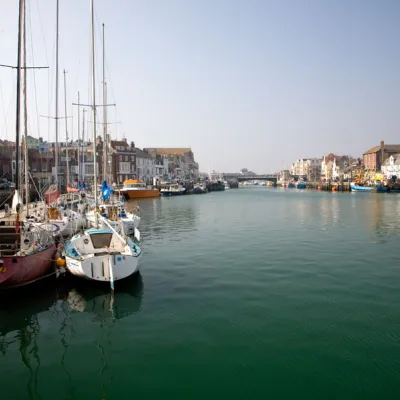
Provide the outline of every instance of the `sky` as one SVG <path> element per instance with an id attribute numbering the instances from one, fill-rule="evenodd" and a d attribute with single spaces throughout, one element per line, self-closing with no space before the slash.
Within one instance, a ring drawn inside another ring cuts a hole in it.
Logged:
<path id="1" fill-rule="evenodd" d="M 105 23 L 105 45 L 107 100 L 117 106 L 108 108 L 108 130 L 114 138 L 125 137 L 139 147 L 191 147 L 202 171 L 236 172 L 245 167 L 259 173 L 271 173 L 287 167 L 298 158 L 321 157 L 330 153 L 358 156 L 381 141 L 396 144 L 400 142 L 400 2 L 396 0 L 157 0 L 94 0 L 95 9 L 96 87 L 96 103 L 102 104 L 102 23 Z M 55 139 L 55 122 L 44 117 L 55 115 L 55 56 L 56 0 L 27 0 L 27 65 L 49 66 L 49 69 L 28 71 L 28 134 L 48 140 Z M 79 90 L 82 103 L 90 104 L 90 0 L 60 0 L 59 93 L 59 115 L 64 117 L 64 68 L 66 72 L 67 115 L 73 118 L 60 121 L 60 139 L 65 141 L 65 121 L 70 138 L 78 139 L 78 108 L 72 105 Z M 16 65 L 18 9 L 18 1 L 0 0 L 0 64 Z M 14 140 L 15 135 L 15 70 L 0 67 L 0 139 Z M 98 108 L 98 118 L 102 121 L 102 109 Z M 98 134 L 102 134 L 102 126 L 98 126 Z M 88 111 L 86 119 L 93 120 Z"/>

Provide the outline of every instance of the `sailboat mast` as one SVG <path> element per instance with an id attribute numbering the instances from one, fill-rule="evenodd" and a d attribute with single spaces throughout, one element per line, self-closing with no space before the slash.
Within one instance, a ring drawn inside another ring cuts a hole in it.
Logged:
<path id="1" fill-rule="evenodd" d="M 81 149 L 80 130 L 80 111 L 78 107 L 78 148 L 77 152 L 78 158 L 78 182 L 81 182 L 81 161 L 80 157 Z M 80 104 L 80 94 L 78 90 L 78 104 Z"/>
<path id="2" fill-rule="evenodd" d="M 69 157 L 68 146 L 68 140 L 69 142 L 68 135 L 67 116 L 67 104 L 66 85 L 66 74 L 67 72 L 64 68 L 63 74 L 64 72 L 64 89 L 65 117 L 65 125 L 66 145 L 66 184 L 68 187 L 69 181 L 69 160 L 68 155 Z"/>
<path id="3" fill-rule="evenodd" d="M 21 70 L 22 36 L 23 15 L 24 7 L 24 0 L 19 0 L 19 13 L 18 36 L 18 44 L 17 67 L 17 82 L 16 105 L 16 142 L 15 165 L 15 187 L 18 192 L 19 186 L 19 164 L 20 152 L 19 148 L 20 144 L 20 94 L 21 74 Z"/>
<path id="4" fill-rule="evenodd" d="M 92 133 L 93 145 L 94 167 L 94 189 L 95 211 L 95 224 L 97 228 L 98 222 L 97 212 L 98 204 L 97 185 L 96 152 L 96 115 L 95 92 L 95 48 L 94 25 L 94 0 L 91 0 L 91 53 L 92 75 L 92 114 L 93 122 L 92 127 L 93 131 Z"/>
<path id="5" fill-rule="evenodd" d="M 106 93 L 105 70 L 105 35 L 104 30 L 105 26 L 103 22 L 102 26 L 103 46 L 103 61 L 102 59 L 103 67 L 103 122 L 103 180 L 107 180 L 107 116 L 106 97 Z"/>
<path id="6" fill-rule="evenodd" d="M 24 8 L 23 31 L 23 45 L 24 75 L 23 73 L 24 81 L 24 85 L 23 89 L 24 97 L 24 162 L 25 190 L 26 212 L 26 217 L 30 216 L 29 215 L 29 184 L 28 165 L 29 159 L 28 150 L 27 135 L 28 137 L 27 130 L 27 72 L 26 65 L 27 67 L 26 60 L 26 4 L 24 1 Z"/>
<path id="7" fill-rule="evenodd" d="M 58 91 L 59 69 L 59 53 L 58 55 L 59 49 L 59 0 L 57 0 L 56 5 L 56 15 L 57 13 L 56 20 L 56 87 L 55 110 L 55 124 L 56 122 L 55 131 L 55 140 L 56 140 L 54 152 L 55 152 L 55 167 L 56 173 L 55 182 L 57 189 L 59 188 L 58 175 L 59 160 L 58 137 L 58 126 L 59 122 L 58 113 Z"/>

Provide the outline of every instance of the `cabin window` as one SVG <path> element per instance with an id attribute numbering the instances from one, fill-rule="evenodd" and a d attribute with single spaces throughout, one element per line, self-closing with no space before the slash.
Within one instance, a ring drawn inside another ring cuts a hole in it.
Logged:
<path id="1" fill-rule="evenodd" d="M 92 243 L 94 248 L 97 249 L 102 248 L 109 247 L 112 237 L 112 233 L 98 233 L 91 235 L 91 237 Z"/>

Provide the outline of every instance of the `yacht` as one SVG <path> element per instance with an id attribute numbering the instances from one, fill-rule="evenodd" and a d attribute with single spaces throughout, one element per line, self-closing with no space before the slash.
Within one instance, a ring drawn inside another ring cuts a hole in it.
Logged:
<path id="1" fill-rule="evenodd" d="M 144 182 L 140 180 L 125 180 L 123 183 L 123 187 L 120 191 L 122 195 L 124 195 L 126 199 L 134 199 L 151 198 L 155 198 L 160 196 L 160 192 L 158 189 L 148 188 Z"/>

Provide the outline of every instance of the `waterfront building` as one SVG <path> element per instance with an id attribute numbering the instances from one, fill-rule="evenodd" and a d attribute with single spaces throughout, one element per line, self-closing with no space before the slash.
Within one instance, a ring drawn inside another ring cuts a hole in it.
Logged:
<path id="1" fill-rule="evenodd" d="M 281 170 L 279 176 L 279 181 L 282 182 L 287 182 L 291 180 L 291 177 L 290 170 Z"/>
<path id="2" fill-rule="evenodd" d="M 150 154 L 154 159 L 158 156 L 163 156 L 167 158 L 168 162 L 168 174 L 171 179 L 178 179 L 182 180 L 187 179 L 197 179 L 199 175 L 199 164 L 195 161 L 194 154 L 190 148 L 144 148 L 143 150 Z"/>
<path id="3" fill-rule="evenodd" d="M 389 179 L 399 179 L 400 177 L 400 153 L 396 153 L 389 156 L 384 162 L 382 166 L 382 171 L 386 178 Z"/>
<path id="4" fill-rule="evenodd" d="M 376 172 L 380 172 L 383 164 L 386 159 L 392 155 L 400 153 L 400 145 L 388 145 L 381 141 L 380 145 L 373 147 L 365 152 L 363 155 L 363 159 L 366 172 L 366 177 L 372 178 Z"/>
<path id="5" fill-rule="evenodd" d="M 118 184 L 122 184 L 126 180 L 131 179 L 135 179 L 137 176 L 137 171 L 136 150 L 134 142 L 128 143 L 126 138 L 122 138 L 122 140 L 110 140 L 109 154 L 110 160 L 108 161 L 111 169 L 110 174 L 112 182 Z M 103 168 L 102 165 L 101 163 L 100 167 Z"/>
<path id="6" fill-rule="evenodd" d="M 154 169 L 155 161 L 149 153 L 138 148 L 135 148 L 136 156 L 136 178 L 152 185 L 153 177 L 155 176 Z"/>
<path id="7" fill-rule="evenodd" d="M 7 180 L 11 181 L 13 177 L 13 154 L 15 151 L 15 143 L 5 140 L 0 140 L 0 177 Z"/>
<path id="8" fill-rule="evenodd" d="M 302 159 L 297 159 L 291 166 L 289 170 L 290 174 L 295 177 L 301 177 L 305 178 L 310 181 L 319 181 L 321 174 L 321 159 L 317 158 L 306 158 Z"/>

